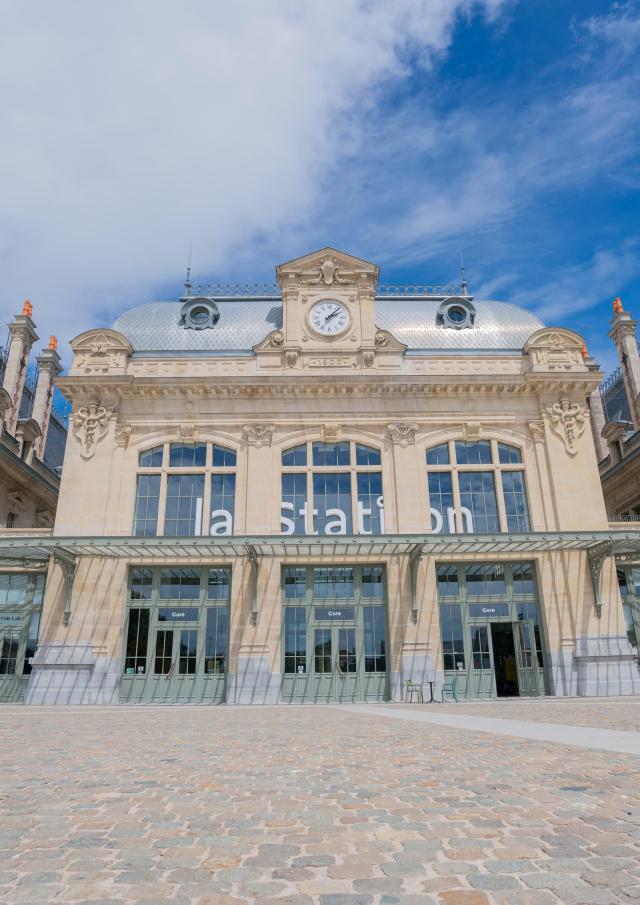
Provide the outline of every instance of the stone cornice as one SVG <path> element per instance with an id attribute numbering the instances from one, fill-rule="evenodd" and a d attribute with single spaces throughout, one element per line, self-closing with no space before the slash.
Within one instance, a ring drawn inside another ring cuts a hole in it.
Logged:
<path id="1" fill-rule="evenodd" d="M 446 395 L 461 396 L 466 394 L 509 395 L 529 395 L 543 393 L 560 393 L 590 394 L 599 384 L 602 376 L 599 372 L 555 372 L 550 374 L 500 375 L 481 376 L 467 375 L 381 375 L 379 379 L 362 375 L 350 375 L 347 380 L 342 374 L 327 374 L 322 377 L 299 375 L 289 378 L 280 374 L 276 376 L 222 377 L 212 380 L 205 380 L 200 377 L 141 377 L 101 375 L 72 376 L 57 379 L 57 385 L 68 399 L 84 399 L 95 396 L 119 398 L 126 397 L 239 397 L 369 396 Z"/>

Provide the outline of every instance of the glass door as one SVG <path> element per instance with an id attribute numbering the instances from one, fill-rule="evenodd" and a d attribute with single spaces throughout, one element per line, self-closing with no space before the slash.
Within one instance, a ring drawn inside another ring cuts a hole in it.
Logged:
<path id="1" fill-rule="evenodd" d="M 154 631 L 154 648 L 152 664 L 152 672 L 149 678 L 151 701 L 159 703 L 169 703 L 173 701 L 173 688 L 172 681 L 175 665 L 174 658 L 175 654 L 174 629 L 159 628 Z"/>
<path id="2" fill-rule="evenodd" d="M 174 702 L 181 703 L 194 703 L 200 698 L 197 680 L 199 654 L 198 637 L 199 633 L 197 628 L 181 628 L 176 630 L 178 648 L 176 652 L 177 656 L 177 673 L 175 667 L 176 656 L 174 654 L 174 668 L 171 682 L 174 686 Z"/>
<path id="3" fill-rule="evenodd" d="M 521 696 L 537 696 L 544 693 L 540 687 L 537 648 L 533 621 L 527 620 L 512 624 L 515 643 L 519 691 Z"/>
<path id="4" fill-rule="evenodd" d="M 496 693 L 494 669 L 493 665 L 488 624 L 476 625 L 470 625 L 472 660 L 468 681 L 468 697 L 494 697 Z"/>
<path id="5" fill-rule="evenodd" d="M 333 627 L 333 634 L 335 650 L 334 663 L 336 698 L 339 702 L 358 700 L 358 670 L 357 631 L 355 627 Z"/>
<path id="6" fill-rule="evenodd" d="M 335 646 L 333 638 L 333 630 L 331 626 L 313 629 L 313 659 L 312 694 L 314 702 L 333 701 L 335 694 L 335 677 L 334 662 Z"/>

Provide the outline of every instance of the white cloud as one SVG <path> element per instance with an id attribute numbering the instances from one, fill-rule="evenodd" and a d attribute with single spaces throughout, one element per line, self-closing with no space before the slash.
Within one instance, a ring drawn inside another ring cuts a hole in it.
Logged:
<path id="1" fill-rule="evenodd" d="M 0 256 L 6 317 L 18 309 L 22 297 L 31 296 L 43 337 L 54 331 L 66 339 L 122 308 L 153 295 L 158 286 L 179 276 L 192 238 L 195 270 L 229 276 L 243 249 L 294 231 L 297 223 L 308 222 L 332 183 L 325 176 L 352 148 L 382 86 L 407 74 L 410 60 L 426 66 L 447 49 L 457 15 L 495 14 L 502 0 L 324 0 L 320 3 L 291 0 L 180 0 L 111 0 L 107 3 L 88 3 L 83 0 L 25 0 L 3 3 L 0 42 Z"/>

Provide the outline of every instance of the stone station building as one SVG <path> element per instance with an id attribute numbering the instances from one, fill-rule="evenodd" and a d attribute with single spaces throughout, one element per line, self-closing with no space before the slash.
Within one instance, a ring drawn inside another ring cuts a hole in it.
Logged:
<path id="1" fill-rule="evenodd" d="M 74 407 L 53 536 L 0 540 L 2 556 L 49 558 L 42 630 L 26 696 L 27 703 L 201 702 L 308 702 L 403 699 L 408 680 L 436 693 L 454 678 L 461 697 L 638 694 L 637 652 L 630 643 L 616 578 L 616 558 L 638 555 L 640 534 L 608 524 L 590 425 L 589 400 L 602 379 L 580 336 L 562 327 L 545 327 L 532 313 L 510 304 L 473 299 L 465 282 L 459 287 L 381 287 L 378 266 L 328 248 L 277 267 L 274 287 L 187 289 L 181 300 L 143 305 L 124 313 L 110 329 L 94 329 L 74 338 L 72 368 L 57 384 Z"/>

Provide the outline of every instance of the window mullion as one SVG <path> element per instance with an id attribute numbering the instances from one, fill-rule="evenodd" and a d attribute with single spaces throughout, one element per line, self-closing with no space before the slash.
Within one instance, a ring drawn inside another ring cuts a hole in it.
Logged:
<path id="1" fill-rule="evenodd" d="M 167 471 L 163 469 L 161 476 L 158 506 L 158 518 L 157 523 L 156 536 L 164 536 L 165 513 L 167 494 L 167 486 L 168 482 Z"/>
<path id="2" fill-rule="evenodd" d="M 508 531 L 508 526 L 501 471 L 498 467 L 494 469 L 495 488 L 500 528 L 501 532 L 505 532 Z"/>

